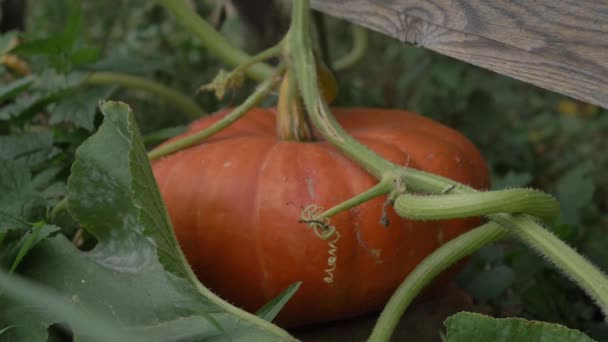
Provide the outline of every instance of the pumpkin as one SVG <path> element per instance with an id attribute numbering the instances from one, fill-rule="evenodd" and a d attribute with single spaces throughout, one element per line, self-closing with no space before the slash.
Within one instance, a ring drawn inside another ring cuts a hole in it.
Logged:
<path id="1" fill-rule="evenodd" d="M 196 274 L 207 287 L 232 303 L 253 312 L 296 281 L 302 281 L 302 286 L 280 314 L 279 322 L 287 327 L 350 317 L 382 308 L 398 285 L 431 252 L 447 241 L 481 223 L 479 218 L 438 221 L 412 221 L 398 217 L 390 207 L 387 214 L 390 223 L 387 228 L 380 223 L 386 196 L 374 199 L 330 218 L 340 235 L 332 248 L 298 220 L 304 207 L 314 204 L 327 209 L 372 187 L 378 182 L 319 136 L 315 142 L 280 141 L 276 134 L 275 109 L 253 109 L 237 122 L 204 142 L 153 162 L 153 169 L 181 247 Z M 359 109 L 333 109 L 339 123 L 359 141 L 392 162 L 444 176 L 479 189 L 487 188 L 489 184 L 488 170 L 483 158 L 473 144 L 458 132 L 417 114 L 395 110 Z M 221 112 L 194 122 L 188 131 L 172 140 L 203 130 L 220 119 L 227 112 Z M 335 270 L 328 262 L 332 253 L 336 256 Z M 331 276 L 332 283 L 323 280 Z"/>

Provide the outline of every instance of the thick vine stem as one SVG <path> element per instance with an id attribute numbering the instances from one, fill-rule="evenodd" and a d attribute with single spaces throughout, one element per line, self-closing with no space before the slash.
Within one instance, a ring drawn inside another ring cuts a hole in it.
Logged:
<path id="1" fill-rule="evenodd" d="M 186 115 L 192 119 L 200 118 L 206 114 L 193 100 L 185 96 L 181 93 L 160 83 L 138 76 L 112 72 L 96 72 L 89 75 L 85 82 L 88 85 L 119 85 L 124 87 L 143 90 L 151 93 L 173 104 L 180 109 Z"/>
<path id="2" fill-rule="evenodd" d="M 233 67 L 247 62 L 251 57 L 244 52 L 236 48 L 230 43 L 219 33 L 215 29 L 199 16 L 190 8 L 189 8 L 184 0 L 157 0 L 159 4 L 171 13 L 183 27 L 189 30 L 198 37 L 209 52 L 217 57 L 222 61 Z M 273 72 L 273 68 L 265 64 L 257 63 L 246 70 L 246 74 L 251 78 L 257 81 L 262 81 L 270 77 Z"/>
<path id="3" fill-rule="evenodd" d="M 416 220 L 436 220 L 468 217 L 501 213 L 526 213 L 547 220 L 553 219 L 558 216 L 560 207 L 559 202 L 551 196 L 536 190 L 526 189 L 509 189 L 504 190 L 463 194 L 425 195 L 402 194 L 395 200 L 395 211 L 401 216 Z"/>
<path id="4" fill-rule="evenodd" d="M 392 169 L 394 165 L 370 150 L 344 131 L 330 112 L 325 101 L 320 96 L 316 73 L 316 66 L 311 39 L 309 7 L 309 0 L 293 1 L 292 23 L 288 35 L 288 39 L 290 56 L 293 62 L 298 83 L 306 107 L 313 123 L 322 133 L 325 139 L 337 146 L 350 158 L 362 166 L 370 173 L 379 179 L 384 178 L 386 171 Z"/>
<path id="5" fill-rule="evenodd" d="M 304 142 L 313 140 L 313 136 L 306 112 L 301 101 L 297 85 L 289 69 L 284 75 L 283 79 L 279 88 L 279 98 L 277 104 L 276 121 L 277 119 L 277 135 L 280 140 L 285 141 L 293 141 Z"/>
<path id="6" fill-rule="evenodd" d="M 312 52 L 309 23 L 309 0 L 294 1 L 292 26 L 289 32 L 290 50 L 303 99 L 312 121 L 323 137 L 339 149 L 347 156 L 379 179 L 390 177 L 398 179 L 400 174 L 406 173 L 406 187 L 410 192 L 441 193 L 450 187 L 450 193 L 459 194 L 475 192 L 475 190 L 446 178 L 392 164 L 358 142 L 342 129 L 319 94 L 315 71 L 315 62 Z M 557 268 L 569 276 L 599 304 L 604 312 L 608 312 L 608 278 L 579 254 L 576 258 L 566 260 L 561 255 L 577 254 L 573 250 L 552 234 L 540 234 L 541 230 L 546 232 L 534 219 L 526 216 L 516 219 L 506 214 L 490 215 L 490 218 L 505 226 L 519 238 L 530 243 L 535 250 L 548 259 L 554 262 Z M 481 245 L 481 237 L 474 235 L 467 244 L 475 245 L 473 251 Z M 415 294 L 415 288 L 407 287 L 405 292 Z M 379 322 L 378 330 L 392 330 L 385 327 Z M 441 265 L 436 263 L 429 266 L 441 269 Z M 452 258 L 456 261 L 460 254 L 453 254 Z M 522 232 L 532 230 L 531 236 Z M 384 335 L 390 337 L 390 332 Z"/>
<path id="7" fill-rule="evenodd" d="M 561 270 L 584 290 L 596 303 L 601 309 L 605 318 L 608 318 L 608 277 L 600 270 L 569 246 L 550 232 L 525 215 L 517 215 L 497 214 L 489 216 L 492 220 L 509 229 L 509 232 L 538 252 Z"/>
<path id="8" fill-rule="evenodd" d="M 186 148 L 193 146 L 215 134 L 232 124 L 248 112 L 252 108 L 260 103 L 278 83 L 284 70 L 283 66 L 277 67 L 277 74 L 264 82 L 258 88 L 255 92 L 251 95 L 240 105 L 213 125 L 204 130 L 186 137 L 161 146 L 148 153 L 149 160 L 154 160 Z"/>
<path id="9" fill-rule="evenodd" d="M 392 334 L 408 306 L 413 300 L 436 276 L 459 260 L 475 252 L 480 248 L 504 237 L 508 234 L 508 230 L 498 224 L 490 222 L 467 232 L 449 241 L 436 250 L 415 268 L 393 294 L 379 317 L 377 322 L 368 341 L 389 341 Z"/>

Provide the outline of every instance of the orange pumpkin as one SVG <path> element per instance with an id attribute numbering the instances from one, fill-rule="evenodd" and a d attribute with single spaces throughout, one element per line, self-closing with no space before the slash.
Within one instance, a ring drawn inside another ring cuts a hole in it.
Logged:
<path id="1" fill-rule="evenodd" d="M 380 224 L 385 197 L 377 198 L 332 217 L 331 222 L 340 234 L 335 253 L 337 257 L 332 283 L 323 282 L 329 268 L 328 242 L 319 239 L 304 223 L 297 223 L 304 207 L 315 204 L 327 209 L 372 187 L 377 181 L 325 141 L 305 142 L 282 141 L 277 139 L 274 110 L 254 109 L 233 125 L 200 144 L 154 162 L 153 169 L 181 246 L 189 262 L 204 284 L 227 300 L 250 311 L 255 311 L 295 281 L 303 281 L 302 286 L 279 316 L 280 322 L 289 326 L 340 319 L 382 308 L 395 289 L 426 256 L 442 244 L 479 224 L 479 218 L 439 221 L 412 221 L 398 217 L 391 208 L 388 212 L 389 227 Z M 483 158 L 470 141 L 456 131 L 416 114 L 394 110 L 368 109 L 333 109 L 334 114 L 342 126 L 359 141 L 392 162 L 444 176 L 479 189 L 487 188 L 489 184 L 488 170 Z M 174 139 L 205 129 L 222 117 L 227 112 L 221 112 L 193 123 L 189 131 Z"/>

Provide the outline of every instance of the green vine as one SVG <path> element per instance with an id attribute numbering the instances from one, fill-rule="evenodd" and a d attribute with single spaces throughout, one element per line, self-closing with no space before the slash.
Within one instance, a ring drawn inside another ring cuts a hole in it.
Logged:
<path id="1" fill-rule="evenodd" d="M 395 199 L 395 210 L 401 216 L 416 220 L 446 219 L 461 218 L 498 213 L 526 213 L 547 220 L 557 217 L 559 213 L 559 202 L 551 196 L 536 190 L 528 189 L 510 189 L 488 192 L 481 192 L 474 195 L 468 194 L 448 194 L 419 196 L 421 195 L 404 194 Z"/>
<path id="2" fill-rule="evenodd" d="M 177 107 L 187 116 L 192 119 L 200 118 L 206 115 L 205 111 L 198 106 L 193 100 L 179 92 L 162 84 L 142 77 L 120 73 L 110 72 L 96 72 L 89 75 L 85 82 L 88 85 L 119 85 L 128 88 L 138 89 L 149 92 L 173 104 Z"/>
<path id="3" fill-rule="evenodd" d="M 235 67 L 246 62 L 252 58 L 249 55 L 231 45 L 227 40 L 202 18 L 189 8 L 184 0 L 156 0 L 161 5 L 176 18 L 181 25 L 198 37 L 209 52 L 217 57 L 223 62 L 233 67 Z M 262 81 L 270 77 L 273 72 L 273 68 L 265 64 L 257 63 L 246 70 L 246 74 L 253 79 L 257 81 Z"/>
<path id="4" fill-rule="evenodd" d="M 240 105 L 214 124 L 206 129 L 181 139 L 170 142 L 155 149 L 148 153 L 149 160 L 154 160 L 178 151 L 195 145 L 226 128 L 243 116 L 251 109 L 260 103 L 279 82 L 284 68 L 283 66 L 279 66 L 276 75 L 262 83 L 255 92 L 251 95 Z"/>
<path id="5" fill-rule="evenodd" d="M 280 43 L 256 55 L 251 57 L 231 71 L 228 72 L 221 70 L 212 82 L 199 88 L 199 90 L 214 91 L 217 98 L 221 100 L 226 92 L 229 90 L 238 88 L 242 86 L 247 70 L 257 63 L 265 61 L 270 58 L 280 55 L 283 44 Z"/>
<path id="6" fill-rule="evenodd" d="M 488 223 L 463 234 L 447 242 L 422 261 L 408 276 L 393 294 L 379 317 L 368 341 L 389 341 L 392 334 L 399 322 L 401 317 L 416 296 L 439 274 L 459 260 L 475 252 L 480 248 L 496 241 L 508 235 L 508 230 L 495 223 Z"/>
<path id="7" fill-rule="evenodd" d="M 341 71 L 345 70 L 354 66 L 362 60 L 365 55 L 367 49 L 368 43 L 368 39 L 367 30 L 360 26 L 353 24 L 352 28 L 353 36 L 353 46 L 351 50 L 345 55 L 340 58 L 333 63 L 333 65 L 336 71 Z"/>

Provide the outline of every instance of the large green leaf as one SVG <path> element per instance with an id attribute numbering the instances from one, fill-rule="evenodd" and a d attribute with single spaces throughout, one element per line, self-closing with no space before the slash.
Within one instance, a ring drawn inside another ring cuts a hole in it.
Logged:
<path id="1" fill-rule="evenodd" d="M 0 221 L 0 233 L 7 230 L 23 227 L 19 222 L 24 222 L 29 221 L 41 216 L 46 207 L 46 203 L 43 194 L 33 186 L 31 173 L 24 160 L 17 160 L 0 158 L 0 192 L 0 218 L 7 219 L 4 222 Z"/>
<path id="2" fill-rule="evenodd" d="M 15 96 L 25 91 L 31 87 L 34 82 L 35 77 L 31 75 L 20 79 L 19 79 L 1 87 L 0 88 L 0 102 L 3 102 L 14 97 Z"/>
<path id="3" fill-rule="evenodd" d="M 513 318 L 497 319 L 479 314 L 464 312 L 460 312 L 448 318 L 444 323 L 447 328 L 447 342 L 484 342 L 488 341 L 499 342 L 539 342 L 543 341 L 560 342 L 593 342 L 593 340 L 579 331 L 571 329 L 561 325 L 543 322 L 534 321 L 530 321 L 518 318 Z"/>
<path id="4" fill-rule="evenodd" d="M 141 137 L 138 133 L 134 119 L 126 105 L 114 102 L 107 102 L 102 105 L 102 112 L 106 115 L 104 123 L 96 134 L 86 141 L 78 148 L 69 183 L 69 209 L 82 225 L 99 240 L 96 250 L 110 254 L 121 253 L 131 254 L 134 248 L 139 248 L 143 251 L 155 246 L 159 253 L 159 259 L 166 269 L 182 277 L 188 273 L 175 239 L 150 167 Z"/>
<path id="5" fill-rule="evenodd" d="M 37 166 L 53 157 L 58 152 L 53 146 L 53 134 L 49 131 L 30 133 L 0 136 L 0 156 L 7 159 L 20 160 L 24 162 L 26 167 L 32 168 Z"/>
<path id="6" fill-rule="evenodd" d="M 64 300 L 56 293 L 39 285 L 20 277 L 10 276 L 0 269 L 0 288 L 8 295 L 17 299 L 21 302 L 29 304 L 36 307 L 43 306 L 58 320 L 76 322 L 80 328 L 89 336 L 96 336 L 97 340 L 114 341 L 144 341 L 143 336 L 138 336 L 116 327 L 111 321 L 92 312 L 83 310 L 74 304 Z M 23 329 L 29 322 L 22 320 L 11 325 L 7 325 L 0 328 L 0 340 L 10 342 L 13 334 L 11 330 L 18 329 L 22 332 L 19 336 L 22 341 L 46 340 L 46 332 L 35 328 L 29 331 Z M 19 314 L 19 311 L 15 311 L 14 314 Z M 5 309 L 4 311 L 11 311 L 11 309 Z"/>
<path id="7" fill-rule="evenodd" d="M 279 328 L 259 318 L 245 313 L 214 296 L 194 278 L 177 245 L 136 126 L 132 114 L 126 105 L 108 101 L 100 106 L 106 118 L 98 131 L 78 148 L 69 181 L 68 208 L 73 215 L 99 242 L 90 252 L 81 252 L 61 235 L 43 240 L 24 259 L 19 269 L 19 273 L 57 293 L 61 300 L 87 312 L 93 312 L 122 329 L 147 336 L 149 340 L 159 341 L 194 340 L 237 340 L 252 341 L 291 340 L 290 336 Z M 52 323 L 67 322 L 78 340 L 90 332 L 82 329 L 73 318 L 55 316 L 52 308 L 45 307 L 43 303 L 36 303 L 0 298 L 0 327 L 13 326 L 1 335 L 13 341 L 36 335 L 35 342 L 46 337 L 46 330 Z M 104 336 L 94 336 L 102 341 Z"/>
<path id="8" fill-rule="evenodd" d="M 45 54 L 49 55 L 65 53 L 65 52 L 73 47 L 79 35 L 82 22 L 81 0 L 69 0 L 70 13 L 66 23 L 66 25 L 61 33 L 45 38 L 30 40 L 19 45 L 15 50 L 18 53 L 28 55 L 36 55 Z"/>
<path id="9" fill-rule="evenodd" d="M 594 165 L 592 161 L 586 161 L 564 174 L 559 180 L 556 187 L 557 196 L 560 201 L 562 215 L 566 223 L 576 225 L 582 223 L 583 209 L 593 201 L 593 196 L 596 189 L 593 180 L 588 176 L 594 170 Z"/>
<path id="10" fill-rule="evenodd" d="M 46 224 L 43 222 L 38 222 L 32 226 L 32 229 L 26 233 L 22 235 L 20 239 L 11 244 L 2 248 L 2 253 L 0 253 L 0 260 L 3 259 L 11 263 L 9 271 L 10 273 L 14 272 L 24 258 L 32 248 L 53 233 L 59 230 L 60 228 L 55 226 Z"/>
<path id="11" fill-rule="evenodd" d="M 505 265 L 500 265 L 492 268 L 485 269 L 469 279 L 466 279 L 466 284 L 464 287 L 468 292 L 472 294 L 478 299 L 484 301 L 495 299 L 506 291 L 515 281 L 516 276 L 513 270 L 509 267 Z"/>
<path id="12" fill-rule="evenodd" d="M 14 101 L 0 108 L 0 120 L 7 120 L 18 117 L 27 120 L 50 104 L 62 98 L 81 85 L 86 78 L 88 74 L 80 72 L 73 72 L 65 74 L 59 73 L 53 70 L 48 69 L 38 76 L 33 84 L 30 88 L 30 93 L 26 96 L 17 97 Z"/>
<path id="13" fill-rule="evenodd" d="M 94 120 L 99 101 L 107 99 L 117 87 L 91 87 L 85 89 L 79 90 L 76 96 L 67 96 L 60 99 L 50 111 L 51 115 L 50 123 L 54 125 L 63 122 L 67 122 L 89 130 L 94 130 Z"/>

